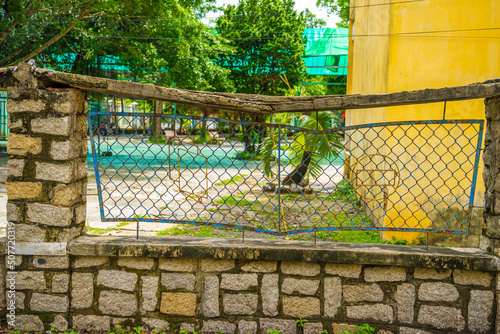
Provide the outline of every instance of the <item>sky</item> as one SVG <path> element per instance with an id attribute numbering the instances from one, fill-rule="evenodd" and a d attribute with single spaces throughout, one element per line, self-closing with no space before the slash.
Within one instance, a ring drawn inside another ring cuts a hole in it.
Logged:
<path id="1" fill-rule="evenodd" d="M 328 15 L 325 9 L 316 7 L 316 0 L 295 0 L 296 5 L 295 6 L 296 10 L 300 12 L 305 10 L 307 8 L 311 13 L 315 14 L 317 18 L 320 18 L 326 21 L 326 27 L 330 27 L 334 28 L 336 27 L 336 23 L 340 21 L 340 19 L 333 15 L 328 16 Z M 238 2 L 238 0 L 217 0 L 217 5 L 220 6 L 230 4 L 236 5 Z M 209 15 L 212 16 L 214 15 Z"/>

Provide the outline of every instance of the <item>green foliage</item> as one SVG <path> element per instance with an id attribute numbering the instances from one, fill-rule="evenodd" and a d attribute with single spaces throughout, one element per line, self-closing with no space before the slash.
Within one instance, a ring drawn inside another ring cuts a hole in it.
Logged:
<path id="1" fill-rule="evenodd" d="M 364 324 L 359 326 L 355 324 L 356 330 L 357 328 L 356 332 L 352 333 L 346 330 L 345 329 L 344 334 L 371 334 L 375 333 L 375 328 L 372 327 L 368 324 Z"/>
<path id="2" fill-rule="evenodd" d="M 31 1 L 1 0 L 0 13 L 0 66 L 4 66 L 34 58 L 38 65 L 81 74 L 107 76 L 111 74 L 103 63 L 109 61 L 108 54 L 118 58 L 126 68 L 122 72 L 130 73 L 130 78 L 155 80 L 159 85 L 171 85 L 176 82 L 178 88 L 205 90 L 231 91 L 233 87 L 228 75 L 229 71 L 214 64 L 213 60 L 229 50 L 219 35 L 213 33 L 211 28 L 199 21 L 198 15 L 204 15 L 214 4 L 215 0 L 153 0 L 149 1 L 135 0 L 47 0 Z"/>
<path id="3" fill-rule="evenodd" d="M 305 319 L 303 319 L 300 315 L 299 319 L 297 319 L 295 320 L 296 324 L 300 327 L 304 327 L 304 324 L 309 321 Z"/>
<path id="4" fill-rule="evenodd" d="M 334 196 L 344 202 L 348 203 L 352 203 L 356 206 L 360 206 L 361 204 L 360 198 L 358 196 L 356 192 L 352 186 L 351 183 L 343 179 L 344 180 L 342 180 L 336 184 L 336 187 L 333 193 Z"/>
<path id="5" fill-rule="evenodd" d="M 217 183 L 214 184 L 217 186 L 231 184 L 235 184 L 239 183 L 244 180 L 244 178 L 248 176 L 248 174 L 244 174 L 236 176 L 235 176 Z"/>
<path id="6" fill-rule="evenodd" d="M 322 159 L 335 159 L 343 148 L 343 138 L 339 133 L 334 132 L 319 134 L 315 134 L 303 132 L 298 132 L 293 138 L 290 148 L 292 152 L 291 164 L 295 167 L 301 163 L 305 151 L 313 153 L 312 154 L 308 172 L 314 177 L 318 176 L 323 172 L 320 163 Z M 271 163 L 275 158 L 274 153 L 277 148 L 279 137 L 284 138 L 287 129 L 280 129 L 272 128 L 270 132 L 269 136 L 265 138 L 261 148 L 261 154 L 263 157 L 265 176 L 272 176 Z M 310 116 L 304 115 L 303 120 L 300 126 L 306 129 L 321 131 L 331 129 L 332 120 L 334 119 L 334 114 L 329 111 L 322 111 L 317 113 L 312 113 Z M 277 124 L 289 124 L 291 115 L 287 114 L 276 114 L 274 122 Z"/>
<path id="7" fill-rule="evenodd" d="M 252 160 L 261 161 L 262 159 L 262 155 L 257 153 L 250 153 L 246 151 L 238 151 L 232 158 L 232 159 L 241 160 Z"/>
<path id="8" fill-rule="evenodd" d="M 148 142 L 152 144 L 156 144 L 165 145 L 166 143 L 166 138 L 164 136 L 154 137 L 153 136 L 148 139 Z"/>
<path id="9" fill-rule="evenodd" d="M 317 0 L 316 5 L 321 6 L 327 9 L 328 13 L 336 15 L 342 19 L 337 25 L 338 27 L 342 27 L 346 28 L 349 27 L 350 4 L 350 0 Z"/>
<path id="10" fill-rule="evenodd" d="M 297 13 L 294 8 L 294 0 L 283 0 L 279 1 L 267 0 L 241 0 L 237 6 L 229 5 L 224 10 L 223 15 L 219 17 L 216 23 L 216 28 L 222 37 L 229 39 L 234 52 L 223 55 L 219 58 L 218 63 L 231 69 L 230 78 L 234 81 L 237 91 L 245 93 L 275 95 L 282 89 L 286 89 L 287 85 L 281 80 L 280 75 L 285 73 L 291 85 L 295 85 L 306 71 L 302 58 L 305 48 L 305 42 L 303 32 L 311 15 L 305 12 Z"/>
<path id="11" fill-rule="evenodd" d="M 272 334 L 280 334 L 280 331 L 278 330 L 267 330 L 267 333 Z"/>

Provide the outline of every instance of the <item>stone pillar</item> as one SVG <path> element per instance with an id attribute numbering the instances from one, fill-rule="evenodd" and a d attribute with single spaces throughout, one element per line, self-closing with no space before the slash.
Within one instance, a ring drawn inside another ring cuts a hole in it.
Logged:
<path id="1" fill-rule="evenodd" d="M 481 239 L 480 248 L 490 253 L 500 256 L 500 96 L 496 96 L 491 98 L 485 99 L 485 115 L 487 120 L 483 158 L 484 166 L 483 176 L 485 185 L 485 201 L 486 207 Z"/>
<path id="2" fill-rule="evenodd" d="M 37 330 L 50 329 L 49 325 L 62 329 L 67 325 L 66 321 L 69 310 L 69 258 L 66 252 L 66 243 L 85 233 L 87 168 L 86 163 L 87 142 L 86 138 L 88 130 L 86 114 L 87 106 L 84 92 L 74 89 L 47 89 L 39 88 L 29 66 L 22 64 L 19 68 L 20 76 L 28 79 L 29 85 L 22 82 L 16 87 L 7 87 L 8 100 L 7 104 L 9 133 L 7 150 L 9 155 L 6 186 L 8 199 L 7 207 L 8 235 L 13 235 L 15 230 L 15 258 L 7 256 L 7 279 L 15 277 L 15 298 L 7 297 L 7 305 L 15 301 L 16 319 L 14 328 L 23 330 L 29 328 Z M 7 294 L 10 289 L 7 281 Z"/>

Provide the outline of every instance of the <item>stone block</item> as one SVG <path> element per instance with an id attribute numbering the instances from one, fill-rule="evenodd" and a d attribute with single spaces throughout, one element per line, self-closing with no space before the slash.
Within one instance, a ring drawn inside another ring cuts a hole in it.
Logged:
<path id="1" fill-rule="evenodd" d="M 256 334 L 257 332 L 258 327 L 257 322 L 253 321 L 240 320 L 238 323 L 238 333 L 241 334 Z"/>
<path id="2" fill-rule="evenodd" d="M 56 98 L 51 99 L 51 106 L 54 112 L 58 113 L 67 114 L 72 114 L 81 113 L 83 110 L 85 99 L 85 93 L 79 90 L 75 89 L 69 89 L 65 91 L 56 92 L 57 96 Z"/>
<path id="3" fill-rule="evenodd" d="M 459 298 L 459 294 L 457 289 L 452 284 L 440 282 L 433 283 L 429 282 L 426 282 L 421 284 L 419 288 L 418 295 L 419 300 L 437 302 L 451 302 L 455 301 Z"/>
<path id="4" fill-rule="evenodd" d="M 46 105 L 45 101 L 27 100 L 29 99 L 17 101 L 9 98 L 7 101 L 7 109 L 9 114 L 24 113 L 39 113 L 45 109 Z"/>
<path id="5" fill-rule="evenodd" d="M 279 330 L 280 334 L 296 334 L 297 332 L 296 324 L 294 320 L 273 319 L 259 318 L 260 328 L 260 334 L 268 334 L 268 330 Z"/>
<path id="6" fill-rule="evenodd" d="M 264 274 L 262 279 L 261 292 L 262 304 L 263 314 L 267 316 L 274 316 L 278 315 L 279 290 L 278 284 L 279 276 L 278 274 Z"/>
<path id="7" fill-rule="evenodd" d="M 41 268 L 60 269 L 64 269 L 69 268 L 69 257 L 67 256 L 34 256 L 33 261 L 33 266 L 36 268 Z"/>
<path id="8" fill-rule="evenodd" d="M 397 286 L 396 296 L 397 306 L 398 321 L 402 323 L 413 323 L 414 319 L 414 307 L 416 295 L 416 290 L 414 285 L 407 283 L 405 283 Z"/>
<path id="9" fill-rule="evenodd" d="M 31 130 L 35 133 L 43 134 L 47 134 L 55 136 L 70 136 L 72 133 L 72 121 L 71 117 L 68 116 L 64 117 L 54 117 L 31 119 Z"/>
<path id="10" fill-rule="evenodd" d="M 70 160 L 81 156 L 81 144 L 79 141 L 71 140 L 65 141 L 52 141 L 50 148 L 50 157 L 54 160 L 62 161 L 65 160 Z"/>
<path id="11" fill-rule="evenodd" d="M 24 310 L 25 308 L 25 294 L 21 292 L 15 290 L 14 294 L 10 293 L 6 293 L 6 302 L 4 306 L 1 307 L 3 307 L 8 305 L 12 305 L 14 306 L 16 310 Z M 13 286 L 13 289 L 15 289 L 15 286 Z"/>
<path id="12" fill-rule="evenodd" d="M 195 316 L 196 314 L 197 299 L 196 294 L 192 293 L 162 293 L 162 297 L 161 301 L 160 312 L 166 314 L 178 315 L 189 316 Z"/>
<path id="13" fill-rule="evenodd" d="M 15 326 L 13 327 L 9 326 L 9 328 L 16 330 L 25 331 L 28 329 L 30 329 L 34 331 L 40 331 L 44 330 L 44 326 L 43 323 L 38 316 L 34 315 L 22 315 L 16 314 L 15 321 Z"/>
<path id="14" fill-rule="evenodd" d="M 46 285 L 46 281 L 43 272 L 39 271 L 18 271 L 16 275 L 16 290 L 27 290 L 42 291 L 46 290 L 47 286 Z"/>
<path id="15" fill-rule="evenodd" d="M 97 277 L 97 284 L 114 289 L 117 289 L 127 291 L 134 291 L 138 278 L 137 274 L 118 270 L 100 270 Z"/>
<path id="16" fill-rule="evenodd" d="M 231 334 L 236 333 L 236 325 L 226 321 L 225 321 L 204 320 L 203 323 L 202 332 L 205 333 L 218 333 Z"/>
<path id="17" fill-rule="evenodd" d="M 56 315 L 54 318 L 54 320 L 50 325 L 50 329 L 54 328 L 61 332 L 66 330 L 67 328 L 68 330 L 68 322 L 64 317 L 60 315 Z"/>
<path id="18" fill-rule="evenodd" d="M 310 297 L 302 297 L 288 296 L 284 296 L 282 300 L 283 306 L 283 313 L 285 316 L 300 317 L 305 317 L 303 318 L 318 316 L 320 315 L 320 301 L 318 298 Z"/>
<path id="19" fill-rule="evenodd" d="M 51 226 L 56 226 L 65 227 L 70 225 L 74 216 L 73 209 L 68 207 L 61 207 L 47 204 L 35 203 L 29 203 L 27 206 L 27 218 L 30 222 L 35 223 Z"/>
<path id="20" fill-rule="evenodd" d="M 60 229 L 59 233 L 57 235 L 57 241 L 60 242 L 68 242 L 80 236 L 84 235 L 84 230 L 85 226 L 77 226 L 70 228 L 66 228 Z"/>
<path id="21" fill-rule="evenodd" d="M 82 257 L 77 257 L 74 262 L 72 268 L 78 269 L 78 268 L 99 267 L 101 266 L 109 263 L 109 258 L 107 257 L 99 257 L 86 256 Z"/>
<path id="22" fill-rule="evenodd" d="M 330 264 L 330 263 L 325 265 L 325 270 L 326 274 L 344 277 L 351 278 L 359 278 L 362 269 L 362 265 L 352 264 Z"/>
<path id="23" fill-rule="evenodd" d="M 13 120 L 13 115 L 11 114 L 10 113 L 7 117 L 7 128 L 11 131 L 24 131 L 25 129 L 23 122 L 24 121 L 20 118 L 15 119 L 17 120 Z"/>
<path id="24" fill-rule="evenodd" d="M 135 295 L 122 292 L 108 291 L 101 291 L 98 302 L 99 310 L 104 314 L 108 315 L 127 316 L 131 316 L 135 314 L 138 310 L 137 306 L 137 299 Z"/>
<path id="25" fill-rule="evenodd" d="M 354 325 L 342 323 L 332 323 L 332 333 L 335 334 L 343 334 L 346 332 L 345 331 L 354 333 L 359 330 Z"/>
<path id="26" fill-rule="evenodd" d="M 339 306 L 340 308 L 342 297 L 342 286 L 340 277 L 328 277 L 324 279 L 324 316 L 328 318 L 333 318 L 336 316 Z"/>
<path id="27" fill-rule="evenodd" d="M 180 331 L 186 331 L 187 333 L 191 333 L 195 332 L 195 325 L 191 323 L 181 323 L 180 327 Z"/>
<path id="28" fill-rule="evenodd" d="M 71 286 L 72 284 L 71 295 L 71 308 L 76 309 L 83 309 L 90 308 L 92 305 L 94 294 L 94 290 L 93 273 L 85 273 L 73 272 L 72 275 Z"/>
<path id="29" fill-rule="evenodd" d="M 371 302 L 379 302 L 383 301 L 384 296 L 384 292 L 382 290 L 379 285 L 374 283 L 370 285 L 362 284 L 364 285 L 343 285 L 343 296 L 345 301 L 353 303 L 364 301 Z"/>
<path id="30" fill-rule="evenodd" d="M 441 306 L 436 306 L 422 305 L 419 312 L 417 321 L 421 324 L 431 326 L 437 329 L 446 330 L 462 331 L 465 327 L 465 321 L 463 317 L 462 313 L 460 309 Z"/>
<path id="31" fill-rule="evenodd" d="M 323 330 L 323 324 L 321 323 L 306 322 L 303 326 L 303 333 L 306 334 L 321 334 Z"/>
<path id="32" fill-rule="evenodd" d="M 159 269 L 161 270 L 175 272 L 193 272 L 194 270 L 194 260 L 192 259 L 187 259 L 167 258 L 160 258 L 159 261 Z"/>
<path id="33" fill-rule="evenodd" d="M 86 205 L 85 203 L 81 205 L 75 207 L 75 224 L 85 223 L 86 221 Z M 83 188 L 86 189 L 86 186 Z M 86 195 L 81 195 L 84 196 Z"/>
<path id="34" fill-rule="evenodd" d="M 10 222 L 19 222 L 20 220 L 20 211 L 17 205 L 11 202 L 8 202 L 6 206 L 6 211 L 7 221 Z M 20 224 L 16 224 L 16 228 L 18 225 Z"/>
<path id="35" fill-rule="evenodd" d="M 7 149 L 7 153 L 11 155 L 26 156 L 29 154 L 38 155 L 42 150 L 42 139 L 38 138 L 30 137 L 25 135 L 15 134 L 11 132 L 8 135 Z"/>
<path id="36" fill-rule="evenodd" d="M 69 284 L 69 274 L 54 274 L 53 278 L 52 279 L 52 287 L 51 291 L 55 293 L 64 293 L 68 292 Z"/>
<path id="37" fill-rule="evenodd" d="M 22 159 L 9 159 L 7 163 L 7 177 L 22 177 L 23 175 L 24 167 L 26 162 Z"/>
<path id="38" fill-rule="evenodd" d="M 159 278 L 155 276 L 141 276 L 141 312 L 150 312 L 155 311 L 158 303 Z"/>
<path id="39" fill-rule="evenodd" d="M 216 317 L 220 317 L 219 304 L 219 280 L 217 276 L 205 276 L 204 290 L 202 295 L 201 310 L 202 315 L 208 318 Z"/>
<path id="40" fill-rule="evenodd" d="M 221 289 L 232 290 L 247 290 L 251 287 L 255 287 L 258 285 L 257 274 L 253 273 L 254 274 L 222 274 L 221 285 L 220 283 Z"/>
<path id="41" fill-rule="evenodd" d="M 488 320 L 491 314 L 493 309 L 494 297 L 494 293 L 491 291 L 472 290 L 470 293 L 470 301 L 468 307 L 468 327 L 471 332 L 476 333 L 486 333 L 490 332 L 492 325 L 490 321 Z"/>
<path id="42" fill-rule="evenodd" d="M 254 294 L 224 294 L 223 299 L 224 314 L 235 315 L 250 315 L 254 314 L 257 310 L 258 299 L 258 295 Z"/>
<path id="43" fill-rule="evenodd" d="M 229 260 L 209 259 L 202 259 L 201 262 L 201 271 L 204 272 L 219 272 L 228 271 L 234 268 L 235 264 L 234 260 Z"/>
<path id="44" fill-rule="evenodd" d="M 281 263 L 281 272 L 288 275 L 311 276 L 315 276 L 319 275 L 320 271 L 320 265 L 315 263 L 295 262 L 291 262 L 285 261 Z"/>
<path id="45" fill-rule="evenodd" d="M 347 317 L 353 319 L 357 319 L 367 321 L 377 321 L 389 323 L 393 323 L 393 310 L 391 306 L 382 304 L 368 304 L 370 305 L 351 306 L 347 306 Z"/>
<path id="46" fill-rule="evenodd" d="M 77 330 L 96 331 L 109 331 L 110 329 L 111 318 L 108 316 L 83 315 L 77 315 L 72 318 L 73 322 L 73 326 L 75 326 Z"/>
<path id="47" fill-rule="evenodd" d="M 73 164 L 69 163 L 56 164 L 52 163 L 42 162 L 35 162 L 35 175 L 36 179 L 40 180 L 49 181 L 55 181 L 65 183 L 71 183 L 74 179 L 74 168 Z"/>
<path id="48" fill-rule="evenodd" d="M 442 280 L 451 277 L 451 270 L 449 269 L 436 269 L 430 268 L 416 267 L 414 271 L 414 278 L 418 279 L 433 280 Z"/>
<path id="49" fill-rule="evenodd" d="M 183 289 L 189 291 L 193 291 L 195 286 L 195 277 L 193 274 L 175 273 L 161 273 L 161 280 L 162 286 L 168 290 L 172 290 Z"/>
<path id="50" fill-rule="evenodd" d="M 16 242 L 41 242 L 45 241 L 46 231 L 36 225 L 20 224 L 19 223 L 15 225 L 16 235 Z"/>
<path id="51" fill-rule="evenodd" d="M 364 269 L 364 278 L 366 282 L 374 282 L 385 281 L 389 282 L 406 281 L 406 270 L 402 267 L 395 267 L 391 266 L 389 267 L 370 267 Z"/>
<path id="52" fill-rule="evenodd" d="M 57 313 L 67 312 L 69 308 L 69 301 L 67 296 L 60 296 L 52 295 L 37 293 L 33 293 L 30 302 L 30 307 L 31 311 L 40 312 L 59 312 Z"/>
<path id="53" fill-rule="evenodd" d="M 41 195 L 42 191 L 42 183 L 38 182 L 6 182 L 6 186 L 7 196 L 9 200 L 24 199 L 37 199 Z"/>
<path id="54" fill-rule="evenodd" d="M 169 323 L 166 321 L 161 319 L 153 318 L 142 318 L 141 330 L 143 328 L 148 331 L 152 332 L 156 329 L 159 333 L 168 331 Z"/>
<path id="55" fill-rule="evenodd" d="M 241 270 L 244 271 L 249 272 L 264 273 L 268 273 L 275 272 L 277 267 L 277 262 L 275 261 L 252 261 L 241 265 Z"/>
<path id="56" fill-rule="evenodd" d="M 59 184 L 53 188 L 51 192 L 50 191 L 50 196 L 51 204 L 61 206 L 72 206 L 77 203 L 81 201 L 84 194 L 83 188 L 84 184 L 80 182 L 77 183 L 67 184 Z"/>
<path id="57" fill-rule="evenodd" d="M 289 294 L 296 292 L 300 294 L 309 295 L 314 295 L 317 291 L 319 287 L 319 280 L 296 279 L 294 278 L 285 278 L 282 285 L 282 293 Z"/>
<path id="58" fill-rule="evenodd" d="M 490 237 L 492 238 L 496 238 L 496 239 L 500 238 L 500 217 L 498 216 L 487 215 L 485 221 L 485 234 Z"/>
<path id="59" fill-rule="evenodd" d="M 455 283 L 462 285 L 472 285 L 488 287 L 490 286 L 492 278 L 491 274 L 487 272 L 483 272 L 467 270 L 463 270 L 455 269 L 453 272 L 453 278 Z"/>
<path id="60" fill-rule="evenodd" d="M 154 264 L 154 259 L 152 258 L 146 258 L 140 257 L 142 258 L 126 257 L 119 257 L 117 262 L 119 266 L 133 269 L 142 270 L 150 270 L 153 268 Z"/>

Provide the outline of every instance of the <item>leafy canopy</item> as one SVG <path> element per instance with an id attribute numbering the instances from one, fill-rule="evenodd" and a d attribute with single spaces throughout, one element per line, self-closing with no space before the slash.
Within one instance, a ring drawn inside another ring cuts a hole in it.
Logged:
<path id="1" fill-rule="evenodd" d="M 0 66 L 10 65 L 33 58 L 40 64 L 71 72 L 91 75 L 110 76 L 111 72 L 103 73 L 106 65 L 103 59 L 109 55 L 117 57 L 126 65 L 133 78 L 148 77 L 160 84 L 171 85 L 175 81 L 180 88 L 206 90 L 220 90 L 231 91 L 233 87 L 228 77 L 228 71 L 217 65 L 212 61 L 228 50 L 220 37 L 198 19 L 214 7 L 214 0 L 91 0 L 87 1 L 75 0 L 0 0 Z"/>
<path id="2" fill-rule="evenodd" d="M 275 95 L 287 87 L 279 75 L 285 74 L 290 84 L 295 85 L 306 71 L 302 58 L 305 48 L 304 30 L 311 17 L 309 12 L 297 13 L 294 8 L 294 0 L 241 0 L 237 6 L 230 5 L 225 8 L 223 13 L 216 22 L 216 29 L 221 36 L 228 39 L 234 51 L 218 59 L 218 63 L 231 70 L 230 78 L 234 81 L 237 91 L 242 93 Z"/>
<path id="3" fill-rule="evenodd" d="M 317 0 L 317 6 L 323 7 L 327 9 L 328 13 L 337 15 L 342 20 L 336 25 L 339 27 L 348 28 L 349 26 L 350 0 Z"/>

